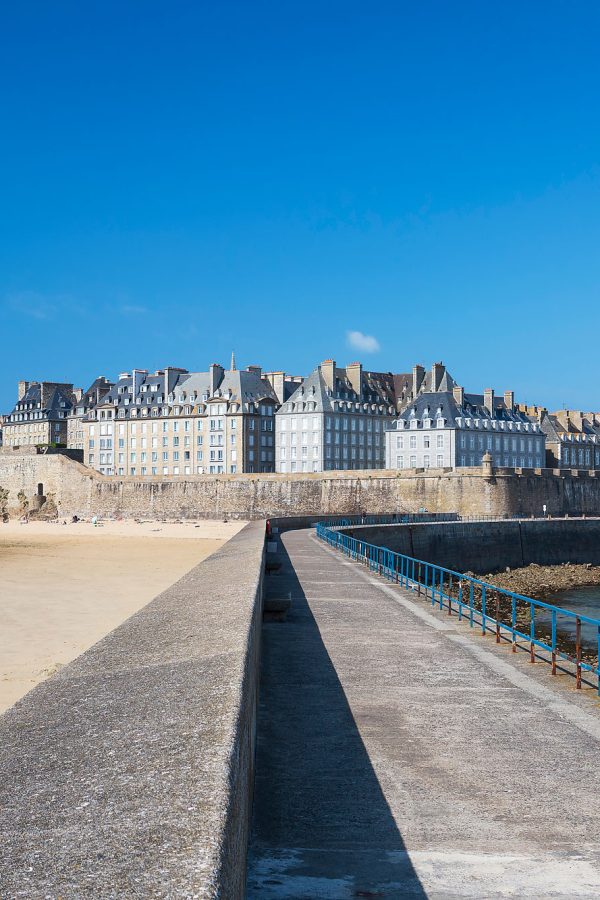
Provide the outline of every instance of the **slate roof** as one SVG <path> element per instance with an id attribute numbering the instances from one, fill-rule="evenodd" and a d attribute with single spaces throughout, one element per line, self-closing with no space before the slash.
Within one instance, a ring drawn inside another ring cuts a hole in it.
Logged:
<path id="1" fill-rule="evenodd" d="M 518 409 L 508 409 L 502 397 L 494 397 L 493 408 L 493 417 L 485 405 L 483 394 L 464 394 L 464 402 L 461 406 L 456 400 L 453 393 L 449 391 L 423 392 L 412 402 L 407 407 L 395 421 L 392 426 L 392 430 L 396 428 L 398 421 L 408 422 L 415 418 L 420 423 L 427 418 L 435 419 L 440 416 L 446 420 L 446 427 L 456 427 L 456 418 L 471 418 L 530 423 L 530 418 Z"/>
<path id="2" fill-rule="evenodd" d="M 333 402 L 337 400 L 347 400 L 352 402 L 373 403 L 378 405 L 395 406 L 395 399 L 394 376 L 390 373 L 373 372 L 362 370 L 362 399 L 355 391 L 345 369 L 336 367 L 334 385 L 330 394 L 320 366 L 317 366 L 291 394 L 288 400 L 293 403 L 304 401 L 311 401 L 316 403 L 315 411 L 329 412 L 334 410 Z M 281 412 L 288 412 L 283 406 Z"/>
<path id="3" fill-rule="evenodd" d="M 269 383 L 261 378 L 255 371 L 237 370 L 226 370 L 214 396 L 210 394 L 210 372 L 192 373 L 180 379 L 175 390 L 176 398 L 184 393 L 188 398 L 195 394 L 197 401 L 202 401 L 207 394 L 209 399 L 227 399 L 231 402 L 236 402 L 245 408 L 249 402 L 257 403 L 269 400 L 278 403 L 276 394 Z"/>
<path id="4" fill-rule="evenodd" d="M 33 382 L 28 387 L 23 397 L 16 402 L 9 416 L 16 415 L 25 415 L 35 412 L 41 413 L 41 417 L 47 419 L 54 419 L 59 417 L 58 412 L 66 413 L 71 410 L 73 403 L 72 386 L 66 384 L 44 383 L 50 388 L 46 393 L 46 400 L 43 407 L 37 410 L 37 405 L 42 403 L 42 383 Z M 32 409 L 19 408 L 30 404 L 34 405 Z"/>
<path id="5" fill-rule="evenodd" d="M 99 376 L 93 382 L 78 401 L 74 403 L 72 412 L 79 416 L 96 406 L 103 398 L 113 386 L 113 382 L 109 382 L 104 376 Z"/>
<path id="6" fill-rule="evenodd" d="M 120 377 L 99 405 L 113 407 L 124 411 L 124 417 L 128 417 L 132 409 L 162 409 L 183 403 L 189 404 L 200 403 L 216 399 L 239 404 L 245 412 L 249 403 L 259 403 L 269 399 L 277 404 L 277 398 L 269 383 L 264 380 L 255 372 L 244 370 L 225 370 L 214 395 L 210 393 L 211 376 L 209 372 L 190 373 L 184 370 L 171 369 L 169 373 L 170 391 L 167 390 L 167 370 L 149 374 L 141 370 L 137 370 L 138 389 L 134 397 L 132 390 L 134 379 L 133 373 Z"/>
<path id="7" fill-rule="evenodd" d="M 566 423 L 562 422 L 557 414 L 544 412 L 541 416 L 539 420 L 540 427 L 550 441 L 559 442 L 564 439 L 564 435 L 581 436 L 595 436 L 600 438 L 600 426 L 596 426 L 586 418 L 582 419 L 580 429 L 571 419 Z"/>

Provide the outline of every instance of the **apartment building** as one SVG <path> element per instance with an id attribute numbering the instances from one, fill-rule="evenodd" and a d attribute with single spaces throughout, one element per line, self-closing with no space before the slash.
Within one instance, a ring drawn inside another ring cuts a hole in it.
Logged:
<path id="1" fill-rule="evenodd" d="M 13 410 L 4 418 L 3 433 L 3 443 L 5 447 L 18 447 L 52 445 L 67 445 L 67 421 L 75 399 L 73 385 L 67 383 L 19 381 L 18 386 L 18 398 Z"/>
<path id="2" fill-rule="evenodd" d="M 289 395 L 276 414 L 276 471 L 281 473 L 316 472 L 344 469 L 383 469 L 385 462 L 385 429 L 391 422 L 396 412 L 394 378 L 393 374 L 365 371 L 359 362 L 339 368 L 334 360 L 325 360 Z"/>
<path id="3" fill-rule="evenodd" d="M 545 436 L 538 423 L 533 421 L 515 404 L 513 391 L 507 391 L 501 399 L 490 388 L 482 394 L 465 394 L 463 387 L 455 386 L 452 391 L 445 390 L 421 393 L 392 424 L 386 433 L 386 467 L 392 469 L 460 468 L 480 466 L 485 453 L 491 453 L 494 467 L 542 468 L 545 464 Z"/>
<path id="4" fill-rule="evenodd" d="M 538 423 L 546 438 L 546 464 L 549 468 L 587 470 L 600 469 L 600 413 L 566 410 L 550 413 L 545 407 L 529 406 L 521 406 L 520 409 L 533 421 Z"/>
<path id="5" fill-rule="evenodd" d="M 130 373 L 123 373 L 101 401 L 83 418 L 86 425 L 85 462 L 106 475 L 129 476 L 178 476 L 272 472 L 275 468 L 275 412 L 280 402 L 272 381 L 285 397 L 288 381 L 283 373 L 269 373 L 270 378 L 263 377 L 261 368 L 253 365 L 238 371 L 233 360 L 229 371 L 214 362 L 207 372 L 191 373 L 181 368 L 169 367 L 151 374 L 146 370 L 135 369 Z"/>
<path id="6" fill-rule="evenodd" d="M 74 388 L 74 401 L 67 418 L 67 448 L 72 449 L 84 450 L 85 431 L 84 418 L 106 395 L 114 384 L 103 376 L 98 376 L 85 392 L 80 388 Z"/>

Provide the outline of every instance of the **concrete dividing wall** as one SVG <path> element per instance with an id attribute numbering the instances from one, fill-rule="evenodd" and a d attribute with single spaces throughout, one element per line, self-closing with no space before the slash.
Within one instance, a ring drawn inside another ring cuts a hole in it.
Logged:
<path id="1" fill-rule="evenodd" d="M 570 562 L 600 564 L 600 519 L 575 520 L 559 519 L 552 520 L 498 521 L 494 522 L 372 526 L 363 526 L 344 529 L 345 533 L 372 544 L 382 546 L 408 556 L 461 572 L 470 571 L 481 574 L 502 570 L 506 567 L 517 568 L 534 563 L 545 565 Z"/>
<path id="2" fill-rule="evenodd" d="M 504 517 L 517 514 L 541 514 L 545 503 L 550 514 L 577 513 L 600 514 L 600 479 L 588 474 L 559 476 L 547 470 L 540 474 L 516 474 L 506 469 L 491 477 L 484 476 L 480 468 L 456 472 L 401 473 L 382 470 L 291 475 L 192 476 L 171 478 L 109 478 L 61 456 L 22 456 L 0 453 L 0 487 L 10 490 L 8 506 L 16 513 L 18 507 L 17 494 L 22 490 L 28 498 L 36 492 L 38 483 L 43 483 L 45 493 L 55 501 L 61 516 L 89 515 L 157 518 L 254 518 L 377 513 L 416 512 L 424 508 L 429 511 Z"/>
<path id="3" fill-rule="evenodd" d="M 0 718 L 0 896 L 36 898 L 160 897 L 179 898 L 243 898 L 252 791 L 261 624 L 264 523 L 251 523 L 219 550 L 82 656 L 36 688 Z"/>

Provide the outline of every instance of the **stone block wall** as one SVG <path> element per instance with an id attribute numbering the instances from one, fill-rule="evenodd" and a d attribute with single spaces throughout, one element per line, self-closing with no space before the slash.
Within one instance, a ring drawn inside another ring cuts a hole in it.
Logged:
<path id="1" fill-rule="evenodd" d="M 290 475 L 187 476 L 168 479 L 106 477 L 61 455 L 30 455 L 0 454 L 0 486 L 9 490 L 9 508 L 16 509 L 18 492 L 22 490 L 28 497 L 36 494 L 38 484 L 42 483 L 44 494 L 53 498 L 61 516 L 114 516 L 152 518 L 254 518 L 340 514 L 416 512 L 424 508 L 431 512 L 455 512 L 465 516 L 541 515 L 545 503 L 550 514 L 600 514 L 600 479 L 591 474 L 555 474 L 551 471 L 516 473 L 507 469 L 489 478 L 479 468 L 455 472 L 403 473 L 382 470 Z"/>
<path id="2" fill-rule="evenodd" d="M 352 527 L 344 530 L 347 534 L 377 546 L 381 546 L 410 557 L 439 565 L 458 572 L 470 571 L 479 574 L 502 570 L 506 567 L 518 568 L 532 564 L 549 565 L 570 562 L 600 564 L 600 519 L 572 519 L 476 522 Z"/>

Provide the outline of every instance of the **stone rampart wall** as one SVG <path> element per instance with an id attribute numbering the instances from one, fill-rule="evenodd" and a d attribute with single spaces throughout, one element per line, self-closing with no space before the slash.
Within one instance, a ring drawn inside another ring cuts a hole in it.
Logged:
<path id="1" fill-rule="evenodd" d="M 264 563 L 264 522 L 250 523 L 227 544 L 71 664 L 39 685 L 0 718 L 1 897 L 55 898 L 144 897 L 243 899 L 253 779 Z"/>
<path id="2" fill-rule="evenodd" d="M 52 495 L 61 516 L 80 515 L 168 518 L 208 518 L 213 517 L 252 518 L 341 514 L 415 512 L 423 508 L 433 512 L 455 512 L 465 516 L 530 514 L 541 515 L 544 503 L 551 514 L 600 513 L 600 478 L 587 474 L 558 476 L 547 470 L 517 474 L 506 469 L 487 478 L 480 468 L 458 472 L 399 473 L 387 471 L 373 471 L 288 475 L 191 476 L 168 479 L 149 478 L 143 479 L 106 477 L 60 455 L 19 457 L 0 455 L 0 486 L 10 490 L 9 505 L 16 512 L 18 491 L 23 490 L 27 496 L 34 495 L 40 482 L 46 495 Z"/>
<path id="3" fill-rule="evenodd" d="M 600 564 L 600 519 L 576 519 L 477 522 L 351 527 L 344 532 L 372 544 L 382 546 L 408 556 L 461 572 L 471 571 L 480 574 L 502 570 L 507 567 L 517 568 L 531 564 L 550 565 L 569 562 Z"/>

